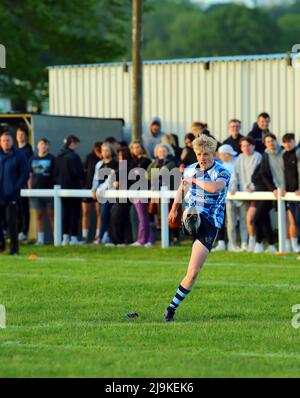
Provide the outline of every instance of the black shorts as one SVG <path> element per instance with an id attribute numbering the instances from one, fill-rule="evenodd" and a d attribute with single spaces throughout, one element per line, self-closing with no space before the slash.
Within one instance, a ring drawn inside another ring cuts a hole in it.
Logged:
<path id="1" fill-rule="evenodd" d="M 195 235 L 193 235 L 193 243 L 197 240 L 199 240 L 210 252 L 212 248 L 217 237 L 219 229 L 208 221 L 204 216 L 200 214 L 201 222 L 201 223 Z M 190 236 L 190 235 L 183 225 L 183 230 L 185 234 L 186 235 Z"/>

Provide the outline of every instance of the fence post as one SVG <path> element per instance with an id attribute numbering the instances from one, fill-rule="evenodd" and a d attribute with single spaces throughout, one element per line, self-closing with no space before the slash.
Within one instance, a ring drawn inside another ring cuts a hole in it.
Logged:
<path id="1" fill-rule="evenodd" d="M 59 191 L 61 187 L 60 185 L 55 185 L 54 188 L 54 244 L 55 246 L 59 246 L 61 245 L 62 237 L 62 209 L 61 198 L 59 195 Z"/>
<path id="2" fill-rule="evenodd" d="M 285 201 L 281 198 L 282 193 L 281 189 L 278 189 L 277 208 L 278 206 L 278 236 L 279 248 L 279 252 L 285 252 L 286 246 L 285 248 L 286 240 L 286 214 Z"/>
<path id="3" fill-rule="evenodd" d="M 168 207 L 169 200 L 170 199 L 165 196 L 165 192 L 168 191 L 168 187 L 162 185 L 161 190 L 162 195 L 161 200 L 161 248 L 165 248 L 169 247 L 169 230 L 168 219 L 169 205 Z"/>

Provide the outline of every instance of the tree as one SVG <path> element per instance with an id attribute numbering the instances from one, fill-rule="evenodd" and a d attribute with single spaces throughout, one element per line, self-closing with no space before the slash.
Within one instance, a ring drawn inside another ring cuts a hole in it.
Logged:
<path id="1" fill-rule="evenodd" d="M 88 0 L 83 3 L 81 0 L 62 0 L 58 2 L 54 0 L 16 0 L 12 2 L 8 0 L 0 0 L 0 11 L 2 22 L 0 41 L 6 47 L 7 63 L 7 68 L 1 70 L 0 81 L 0 91 L 2 96 L 8 96 L 14 104 L 18 102 L 20 110 L 25 110 L 27 101 L 32 99 L 39 107 L 47 94 L 47 66 L 53 64 L 105 62 L 120 58 L 126 51 L 127 46 L 126 39 L 130 13 L 129 0 Z"/>

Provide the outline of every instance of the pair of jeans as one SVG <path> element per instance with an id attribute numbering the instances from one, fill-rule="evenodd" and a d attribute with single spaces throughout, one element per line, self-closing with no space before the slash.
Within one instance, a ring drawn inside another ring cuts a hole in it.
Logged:
<path id="1" fill-rule="evenodd" d="M 100 243 L 105 233 L 108 229 L 109 224 L 110 220 L 110 216 L 111 208 L 113 205 L 113 203 L 105 202 L 106 203 L 101 203 L 100 210 L 100 221 L 101 219 L 100 228 L 100 233 L 99 235 L 100 239 Z"/>
<path id="2" fill-rule="evenodd" d="M 226 224 L 227 230 L 228 240 L 231 244 L 236 245 L 237 238 L 236 233 L 236 229 L 238 218 L 239 220 L 239 226 L 241 241 L 243 243 L 247 243 L 248 237 L 246 219 L 248 207 L 248 203 L 243 203 L 241 206 L 237 207 L 233 201 L 227 201 L 226 206 Z"/>
<path id="3" fill-rule="evenodd" d="M 18 218 L 18 212 L 17 201 L 9 201 L 11 202 L 1 203 L 0 206 L 0 248 L 3 249 L 5 248 L 5 240 L 3 228 L 4 228 L 4 222 L 5 220 L 8 229 L 10 240 L 10 253 L 19 253 L 18 232 L 17 222 Z"/>

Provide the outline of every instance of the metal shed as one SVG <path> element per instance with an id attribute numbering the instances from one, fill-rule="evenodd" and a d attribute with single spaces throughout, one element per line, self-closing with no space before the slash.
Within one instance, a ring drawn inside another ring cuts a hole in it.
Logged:
<path id="1" fill-rule="evenodd" d="M 257 114 L 263 111 L 271 113 L 271 129 L 278 137 L 287 132 L 294 132 L 300 140 L 300 60 L 296 54 L 274 54 L 265 55 L 201 58 L 144 62 L 144 106 L 143 110 L 144 132 L 148 130 L 149 121 L 154 116 L 160 116 L 163 123 L 163 131 L 177 133 L 182 140 L 184 134 L 189 131 L 192 121 L 207 121 L 210 130 L 220 141 L 227 136 L 227 121 L 234 117 L 242 120 L 242 131 L 247 134 L 256 118 Z M 49 99 L 50 113 L 58 115 L 83 116 L 107 118 L 124 118 L 128 130 L 130 130 L 131 108 L 131 63 L 111 63 L 107 64 L 74 65 L 49 67 Z"/>

